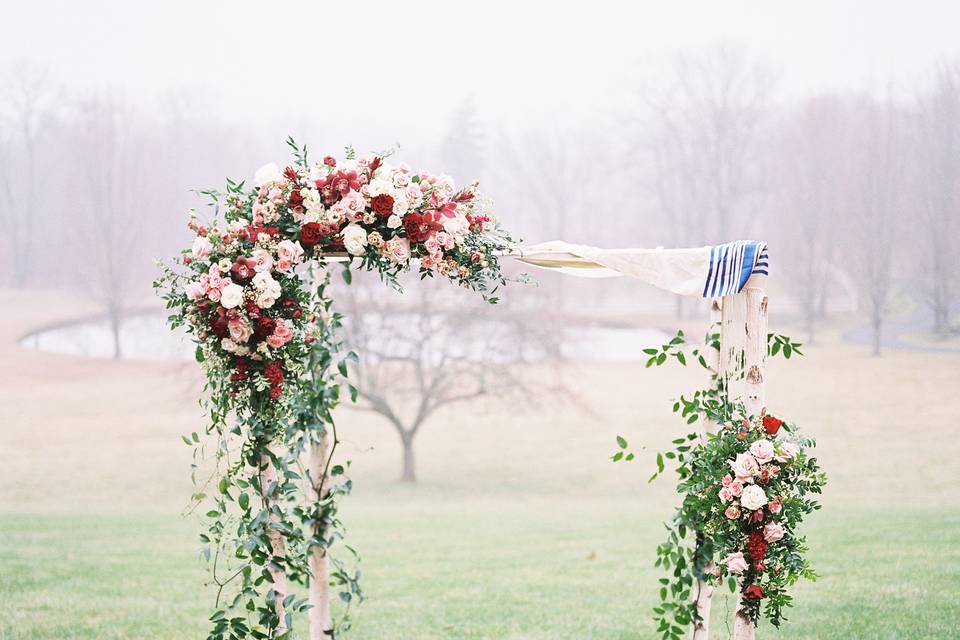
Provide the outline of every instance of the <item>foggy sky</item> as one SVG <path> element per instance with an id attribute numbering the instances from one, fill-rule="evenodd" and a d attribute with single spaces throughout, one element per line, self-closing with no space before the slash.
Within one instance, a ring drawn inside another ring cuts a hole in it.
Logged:
<path id="1" fill-rule="evenodd" d="M 309 2 L 293 3 L 193 1 L 131 2 L 101 0 L 4 2 L 0 34 L 0 67 L 27 63 L 44 67 L 72 91 L 117 94 L 145 109 L 165 110 L 172 101 L 194 115 L 247 125 L 264 134 L 278 137 L 298 128 L 337 130 L 362 147 L 433 139 L 442 131 L 452 109 L 472 94 L 485 119 L 510 122 L 604 118 L 614 110 L 621 95 L 634 88 L 638 68 L 676 52 L 728 41 L 740 44 L 781 72 L 780 92 L 787 97 L 835 89 L 875 89 L 892 79 L 910 91 L 935 60 L 960 53 L 960 3 L 947 1 L 819 1 L 798 3 L 746 1 L 654 2 Z"/>

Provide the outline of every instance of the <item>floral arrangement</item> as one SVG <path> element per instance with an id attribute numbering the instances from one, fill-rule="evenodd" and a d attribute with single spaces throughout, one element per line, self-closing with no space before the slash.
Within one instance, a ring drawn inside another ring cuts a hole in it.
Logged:
<path id="1" fill-rule="evenodd" d="M 806 541 L 797 531 L 805 516 L 820 508 L 817 498 L 827 480 L 811 453 L 816 441 L 801 434 L 797 427 L 771 415 L 748 416 L 742 403 L 732 401 L 727 394 L 727 381 L 716 379 L 713 387 L 696 391 L 690 398 L 682 396 L 672 407 L 689 425 L 703 419 L 717 428 L 688 434 L 673 441 L 674 449 L 656 455 L 657 468 L 650 480 L 665 472 L 667 461 L 674 462 L 679 479 L 677 490 L 684 498 L 671 523 L 667 523 L 668 538 L 658 546 L 656 565 L 670 573 L 660 580 L 660 604 L 653 610 L 658 633 L 665 639 L 681 640 L 698 617 L 696 603 L 700 589 L 716 587 L 726 583 L 731 592 L 740 592 L 739 612 L 756 625 L 763 615 L 776 627 L 785 619 L 783 610 L 793 604 L 788 589 L 801 578 L 817 579 L 805 555 Z M 672 358 L 686 365 L 683 332 L 659 349 L 648 349 L 648 366 L 662 365 Z M 770 334 L 768 354 L 789 357 L 801 347 L 785 336 Z M 619 450 L 611 457 L 615 461 L 635 459 L 625 438 L 617 437 Z M 706 358 L 693 348 L 695 359 L 707 369 Z M 713 335 L 710 341 L 719 349 L 719 336 Z"/>
<path id="2" fill-rule="evenodd" d="M 275 583 L 279 574 L 304 585 L 309 579 L 308 558 L 315 547 L 327 548 L 342 537 L 335 499 L 351 489 L 343 465 L 331 465 L 332 450 L 321 478 L 305 478 L 298 461 L 302 454 L 332 434 L 334 450 L 338 441 L 332 415 L 344 383 L 355 401 L 357 392 L 348 382 L 347 360 L 358 358 L 355 353 L 341 354 L 337 331 L 341 322 L 328 293 L 331 261 L 343 262 L 343 279 L 350 284 L 352 267 L 374 271 L 395 287 L 400 272 L 416 267 L 422 277 L 441 276 L 455 284 L 481 293 L 486 301 L 496 303 L 495 291 L 505 282 L 496 254 L 512 245 L 512 238 L 500 229 L 476 182 L 461 190 L 450 177 L 387 162 L 388 155 L 359 156 L 349 147 L 343 160 L 329 156 L 310 164 L 306 150 L 288 139 L 296 161 L 282 169 L 271 163 L 256 171 L 252 185 L 228 180 L 226 192 L 205 191 L 215 211 L 210 222 L 201 222 L 193 211 L 188 226 L 195 238 L 173 264 L 161 264 L 162 275 L 154 285 L 164 293 L 171 327 L 184 327 L 196 344 L 196 359 L 203 364 L 207 380 L 208 435 L 215 434 L 214 471 L 205 479 L 197 480 L 212 448 L 195 433 L 183 438 L 195 449 L 195 506 L 209 504 L 207 529 L 201 537 L 218 592 L 210 640 L 241 637 L 288 637 L 293 614 L 310 606 Z M 348 603 L 361 596 L 356 574 L 336 559 L 330 583 L 340 586 L 340 599 Z M 233 594 L 232 601 L 224 599 L 225 588 Z"/>
<path id="3" fill-rule="evenodd" d="M 716 583 L 731 577 L 739 581 L 742 595 L 742 611 L 754 622 L 758 621 L 763 600 L 765 616 L 777 627 L 783 618 L 783 608 L 792 603 L 787 589 L 801 577 L 816 579 L 804 554 L 807 550 L 804 539 L 797 534 L 797 528 L 805 516 L 820 507 L 813 494 L 820 494 L 825 479 L 815 459 L 808 454 L 815 442 L 800 435 L 796 428 L 770 415 L 724 423 L 703 448 L 692 453 L 691 475 L 682 483 L 688 493 L 695 485 L 704 487 L 691 502 L 708 509 L 698 514 L 704 536 L 711 538 L 716 562 L 713 578 Z"/>

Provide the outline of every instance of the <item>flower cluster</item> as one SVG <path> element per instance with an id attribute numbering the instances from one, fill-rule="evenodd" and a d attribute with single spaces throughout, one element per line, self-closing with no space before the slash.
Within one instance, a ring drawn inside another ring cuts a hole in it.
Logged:
<path id="1" fill-rule="evenodd" d="M 233 386 L 230 393 L 267 394 L 273 401 L 282 398 L 286 381 L 299 373 L 306 347 L 316 335 L 316 318 L 308 310 L 309 296 L 304 283 L 308 267 L 321 270 L 315 261 L 328 256 L 353 261 L 390 279 L 417 262 L 423 276 L 439 274 L 464 287 L 486 292 L 503 282 L 496 253 L 510 245 L 510 237 L 501 232 L 474 184 L 459 190 L 449 176 L 386 163 L 384 156 L 358 157 L 350 149 L 344 161 L 327 155 L 320 163 L 307 164 L 305 151 L 297 150 L 298 162 L 283 169 L 272 163 L 257 170 L 250 189 L 232 182 L 225 194 L 210 192 L 223 212 L 222 222 L 204 226 L 193 215 L 188 225 L 196 238 L 181 259 L 187 270 L 171 287 L 168 307 L 179 307 L 181 323 L 186 323 L 202 348 L 197 357 L 225 370 Z"/>
<path id="2" fill-rule="evenodd" d="M 713 473 L 726 472 L 720 477 L 713 476 L 712 483 L 715 506 L 709 513 L 716 514 L 708 525 L 716 544 L 719 561 L 715 574 L 717 578 L 733 575 L 740 580 L 744 609 L 755 622 L 758 618 L 761 600 L 769 597 L 772 601 L 767 613 L 775 624 L 779 623 L 782 607 L 791 603 L 784 590 L 800 576 L 814 577 L 800 553 L 805 550 L 803 539 L 796 536 L 796 528 L 804 514 L 811 512 L 819 506 L 807 493 L 819 493 L 825 480 L 814 459 L 809 457 L 806 447 L 814 444 L 784 427 L 783 421 L 771 415 L 763 416 L 726 423 L 717 435 L 716 444 L 725 454 L 725 466 L 713 465 Z"/>

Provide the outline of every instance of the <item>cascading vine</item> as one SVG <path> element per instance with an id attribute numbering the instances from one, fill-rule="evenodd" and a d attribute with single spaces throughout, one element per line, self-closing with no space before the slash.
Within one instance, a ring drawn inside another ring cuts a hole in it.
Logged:
<path id="1" fill-rule="evenodd" d="M 801 578 L 817 579 L 806 557 L 806 541 L 797 531 L 805 516 L 820 508 L 815 496 L 820 494 L 827 478 L 811 453 L 816 441 L 803 435 L 794 425 L 768 414 L 748 415 L 743 403 L 727 394 L 732 379 L 712 374 L 712 385 L 676 400 L 673 408 L 690 426 L 700 420 L 716 426 L 713 430 L 695 431 L 673 440 L 673 449 L 657 454 L 653 482 L 672 463 L 679 479 L 677 491 L 683 498 L 671 521 L 665 524 L 668 538 L 657 547 L 655 565 L 668 573 L 660 579 L 659 604 L 653 610 L 657 633 L 664 639 L 681 640 L 698 620 L 698 589 L 727 585 L 732 593 L 740 592 L 740 612 L 755 626 L 763 616 L 777 627 L 786 619 L 783 610 L 794 603 L 788 589 Z M 660 366 L 673 359 L 685 365 L 684 337 L 682 332 L 658 349 L 647 349 L 648 366 Z M 801 353 L 798 345 L 785 336 L 769 334 L 769 355 Z M 614 461 L 636 459 L 624 437 L 617 437 L 619 449 L 613 456 Z M 702 366 L 709 369 L 706 358 L 695 348 L 691 353 Z M 719 334 L 708 335 L 708 343 L 718 349 Z"/>
<path id="2" fill-rule="evenodd" d="M 197 237 L 173 264 L 161 264 L 162 275 L 155 283 L 166 301 L 171 328 L 184 328 L 196 344 L 195 354 L 206 375 L 204 404 L 209 420 L 204 437 L 194 432 L 183 439 L 194 448 L 192 510 L 204 512 L 205 529 L 200 538 L 216 592 L 209 640 L 244 638 L 292 638 L 299 616 L 309 616 L 311 639 L 334 637 L 350 627 L 350 606 L 362 600 L 356 551 L 343 542 L 345 532 L 338 515 L 339 501 L 352 490 L 346 463 L 336 463 L 338 439 L 333 411 L 345 393 L 355 402 L 358 392 L 349 381 L 349 363 L 359 356 L 344 350 L 338 331 L 344 319 L 334 311 L 330 288 L 331 260 L 342 261 L 342 279 L 349 285 L 353 268 L 377 272 L 385 282 L 398 289 L 397 276 L 418 262 L 421 277 L 443 276 L 454 284 L 480 292 L 488 302 L 496 303 L 495 291 L 504 283 L 497 255 L 512 245 L 511 237 L 500 229 L 475 183 L 458 190 L 450 177 L 388 164 L 384 154 L 364 159 L 348 148 L 345 161 L 328 156 L 311 165 L 306 150 L 290 140 L 296 162 L 282 170 L 269 164 L 258 171 L 252 188 L 229 180 L 225 192 L 203 191 L 212 200 L 213 219 L 205 225 L 193 214 L 188 225 Z M 345 605 L 336 620 L 330 612 L 331 587 Z M 307 598 L 296 592 L 296 586 L 308 586 Z"/>

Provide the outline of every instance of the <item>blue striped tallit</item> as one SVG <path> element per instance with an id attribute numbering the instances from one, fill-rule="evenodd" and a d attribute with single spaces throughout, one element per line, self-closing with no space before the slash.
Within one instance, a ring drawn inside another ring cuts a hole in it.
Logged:
<path id="1" fill-rule="evenodd" d="M 703 289 L 702 297 L 709 298 L 732 295 L 740 292 L 753 274 L 768 275 L 769 262 L 766 244 L 759 241 L 737 241 L 726 244 L 710 247 L 710 256 L 707 276 Z"/>

